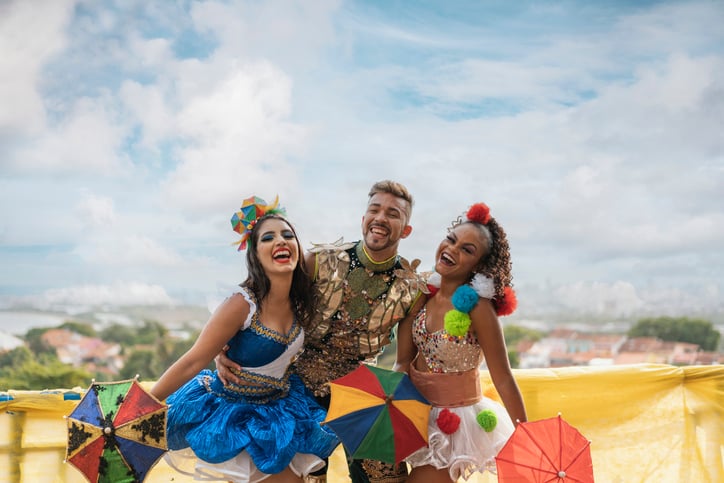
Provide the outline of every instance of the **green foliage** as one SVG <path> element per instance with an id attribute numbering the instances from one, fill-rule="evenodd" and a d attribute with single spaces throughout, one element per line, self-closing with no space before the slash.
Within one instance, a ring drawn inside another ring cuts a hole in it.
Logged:
<path id="1" fill-rule="evenodd" d="M 679 318 L 663 317 L 651 318 L 640 319 L 627 333 L 628 337 L 655 337 L 665 341 L 684 342 L 698 344 L 704 351 L 716 351 L 719 344 L 720 334 L 714 327 L 710 321 L 699 319 L 691 319 L 684 317 Z"/>
<path id="2" fill-rule="evenodd" d="M 14 361 L 18 364 L 0 366 L 0 390 L 38 390 L 64 388 L 72 388 L 77 386 L 84 387 L 90 384 L 91 374 L 80 368 L 75 368 L 61 362 L 55 357 L 49 354 L 44 354 L 37 358 L 28 357 L 30 351 L 23 346 L 3 355 L 3 359 Z"/>
<path id="3" fill-rule="evenodd" d="M 143 325 L 137 329 L 137 333 L 136 344 L 154 344 L 166 338 L 168 334 L 168 330 L 160 323 L 156 321 L 144 321 Z"/>
<path id="4" fill-rule="evenodd" d="M 21 346 L 9 351 L 0 354 L 0 368 L 17 367 L 21 366 L 31 361 L 34 357 L 29 348 L 25 346 Z"/>
<path id="5" fill-rule="evenodd" d="M 520 359 L 519 355 L 517 351 L 508 349 L 508 353 L 507 351 L 509 361 L 511 368 L 518 368 L 520 363 Z"/>
<path id="6" fill-rule="evenodd" d="M 543 337 L 543 333 L 537 330 L 525 328 L 525 327 L 513 325 L 508 325 L 504 327 L 504 337 L 507 346 L 511 347 L 523 340 L 538 341 Z"/>
<path id="7" fill-rule="evenodd" d="M 168 334 L 168 330 L 161 324 L 155 321 L 144 321 L 140 327 L 117 324 L 113 324 L 100 332 L 99 337 L 105 341 L 118 343 L 125 347 L 140 345 L 152 345 L 167 338 Z"/>
<path id="8" fill-rule="evenodd" d="M 117 375 L 100 372 L 92 374 L 85 369 L 62 363 L 58 359 L 54 348 L 47 346 L 42 340 L 42 335 L 52 328 L 31 328 L 24 337 L 27 345 L 0 355 L 0 390 L 38 390 L 79 386 L 84 387 L 89 386 L 91 378 L 102 381 L 131 378 L 138 374 L 144 380 L 155 380 L 191 347 L 198 336 L 198 331 L 186 340 L 174 340 L 169 337 L 169 332 L 161 323 L 154 321 L 144 321 L 140 327 L 114 324 L 97 333 L 89 324 L 67 321 L 56 328 L 69 330 L 84 336 L 98 337 L 106 342 L 120 344 L 122 353 L 127 355 L 125 366 Z M 103 366 L 103 360 L 95 363 Z M 208 367 L 214 369 L 213 361 Z"/>
<path id="9" fill-rule="evenodd" d="M 45 344 L 42 340 L 42 335 L 51 328 L 31 328 L 26 334 L 24 338 L 31 352 L 35 354 L 42 354 L 44 353 L 55 354 L 55 349 Z"/>
<path id="10" fill-rule="evenodd" d="M 137 329 L 130 326 L 119 324 L 112 324 L 100 332 L 99 337 L 103 340 L 109 342 L 117 343 L 125 347 L 131 346 L 137 344 Z"/>
<path id="11" fill-rule="evenodd" d="M 504 337 L 508 351 L 508 357 L 510 365 L 513 369 L 519 367 L 520 359 L 518 352 L 513 348 L 522 340 L 537 341 L 543 337 L 543 333 L 536 330 L 514 325 L 508 325 L 504 327 Z"/>
<path id="12" fill-rule="evenodd" d="M 85 323 L 78 322 L 72 321 L 67 321 L 57 327 L 60 329 L 65 329 L 78 334 L 89 337 L 96 337 L 96 332 L 92 325 Z"/>
<path id="13" fill-rule="evenodd" d="M 140 346 L 130 350 L 124 366 L 119 373 L 122 378 L 133 378 L 136 374 L 140 376 L 142 380 L 156 380 L 171 365 L 187 351 L 193 344 L 198 334 L 194 334 L 190 339 L 175 341 L 169 340 L 167 337 L 157 342 L 152 349 Z M 216 369 L 213 360 L 207 367 L 212 370 Z"/>
<path id="14" fill-rule="evenodd" d="M 121 369 L 120 374 L 122 379 L 134 378 L 137 374 L 143 380 L 152 380 L 158 378 L 165 368 L 161 364 L 156 351 L 144 349 L 139 349 L 130 353 L 123 368 Z"/>

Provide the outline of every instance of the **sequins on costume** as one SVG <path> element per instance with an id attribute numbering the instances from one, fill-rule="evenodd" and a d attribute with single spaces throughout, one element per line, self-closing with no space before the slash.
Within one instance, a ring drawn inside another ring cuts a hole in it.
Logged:
<path id="1" fill-rule="evenodd" d="M 380 263 L 374 262 L 367 256 L 362 242 L 346 243 L 339 242 L 328 245 L 317 245 L 310 251 L 315 253 L 315 270 L 314 283 L 318 297 L 317 310 L 306 332 L 305 349 L 295 364 L 295 369 L 309 389 L 321 400 L 329 400 L 329 381 L 351 373 L 362 362 L 375 364 L 377 357 L 390 342 L 394 326 L 405 317 L 421 293 L 419 287 L 425 283 L 414 271 L 414 267 L 399 255 Z M 399 483 L 405 480 L 408 471 L 405 464 L 395 465 L 368 460 L 350 460 L 349 465 L 352 482 Z"/>
<path id="2" fill-rule="evenodd" d="M 382 263 L 373 262 L 365 253 L 362 242 L 341 244 L 317 245 L 311 251 L 315 253 L 316 262 L 314 283 L 319 297 L 318 308 L 309 327 L 305 327 L 306 335 L 305 349 L 295 364 L 296 371 L 310 390 L 318 397 L 329 395 L 329 381 L 348 374 L 362 362 L 374 363 L 377 357 L 390 342 L 393 328 L 408 312 L 419 295 L 416 275 L 408 269 L 409 265 L 399 256 Z"/>
<path id="3" fill-rule="evenodd" d="M 250 313 L 242 328 L 229 342 L 228 356 L 244 367 L 237 373 L 243 384 L 224 386 L 215 373 L 205 370 L 166 399 L 169 405 L 167 434 L 170 451 L 165 455 L 169 464 L 180 472 L 192 476 L 196 479 L 256 482 L 290 467 L 296 475 L 305 475 L 322 467 L 339 442 L 331 430 L 319 424 L 327 415 L 298 377 L 290 372 L 290 366 L 303 346 L 304 334 L 296 320 L 287 335 L 266 328 L 261 322 L 253 295 L 242 287 L 240 292 L 250 305 Z"/>
<path id="4" fill-rule="evenodd" d="M 443 330 L 428 333 L 426 326 L 426 311 L 424 307 L 413 321 L 413 339 L 430 372 L 422 373 L 426 384 L 431 383 L 428 388 L 416 383 L 418 389 L 432 402 L 441 397 L 448 397 L 466 402 L 458 404 L 450 402 L 434 404 L 430 415 L 428 429 L 429 445 L 410 455 L 406 460 L 412 467 L 430 465 L 440 469 L 447 467 L 453 482 L 460 478 L 467 479 L 475 472 L 487 470 L 495 473 L 494 458 L 513 432 L 514 426 L 504 407 L 495 401 L 481 395 L 478 369 L 483 361 L 483 354 L 475 334 L 471 331 L 460 337 L 451 336 Z M 458 428 L 449 435 L 449 429 L 438 426 L 438 419 L 443 411 L 454 413 L 461 420 Z M 477 414 L 487 410 L 494 411 L 498 423 L 491 431 L 486 431 L 477 422 Z M 479 386 L 462 391 L 460 387 L 442 385 L 459 384 L 464 380 Z M 410 375 L 415 383 L 415 371 L 411 368 Z"/>

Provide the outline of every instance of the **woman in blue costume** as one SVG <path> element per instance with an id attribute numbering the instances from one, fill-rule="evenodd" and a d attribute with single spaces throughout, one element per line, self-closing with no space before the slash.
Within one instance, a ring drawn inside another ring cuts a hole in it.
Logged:
<path id="1" fill-rule="evenodd" d="M 193 346 L 160 377 L 150 392 L 169 404 L 167 430 L 169 450 L 167 461 L 180 472 L 192 475 L 198 480 L 244 482 L 300 482 L 305 475 L 322 467 L 339 442 L 332 431 L 320 425 L 326 412 L 318 405 L 297 376 L 290 373 L 290 366 L 301 350 L 304 338 L 302 326 L 311 313 L 313 305 L 311 282 L 305 270 L 300 243 L 293 228 L 275 203 L 268 205 L 257 197 L 244 200 L 243 209 L 232 218 L 232 224 L 242 236 L 239 249 L 245 249 L 248 240 L 247 262 L 248 276 L 237 292 L 226 299 L 210 318 Z M 227 344 L 229 356 L 243 367 L 237 374 L 243 383 L 223 385 L 215 372 L 204 369 Z"/>

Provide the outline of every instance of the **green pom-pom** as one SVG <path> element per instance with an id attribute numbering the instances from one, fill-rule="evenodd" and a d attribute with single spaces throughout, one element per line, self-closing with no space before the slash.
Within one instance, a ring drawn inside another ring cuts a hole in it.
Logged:
<path id="1" fill-rule="evenodd" d="M 484 410 L 477 414 L 476 419 L 478 424 L 487 432 L 491 432 L 496 427 L 497 423 L 497 417 L 495 413 L 491 410 Z"/>
<path id="2" fill-rule="evenodd" d="M 454 336 L 459 337 L 463 336 L 467 333 L 471 323 L 471 320 L 468 314 L 454 309 L 447 312 L 444 317 L 444 327 L 447 333 Z"/>

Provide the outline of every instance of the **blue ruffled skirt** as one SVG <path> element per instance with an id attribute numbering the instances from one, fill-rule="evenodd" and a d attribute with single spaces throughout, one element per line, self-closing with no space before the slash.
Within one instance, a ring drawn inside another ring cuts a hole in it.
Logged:
<path id="1" fill-rule="evenodd" d="M 324 420 L 326 413 L 295 374 L 290 377 L 288 394 L 262 403 L 226 389 L 213 372 L 204 370 L 168 398 L 167 436 L 169 450 L 184 450 L 190 448 L 201 465 L 209 462 L 219 476 L 231 479 L 238 473 L 245 474 L 259 472 L 270 474 L 279 473 L 291 464 L 296 474 L 306 474 L 324 465 L 322 460 L 329 457 L 339 443 L 335 433 L 319 423 Z M 298 454 L 313 456 L 305 458 L 304 467 L 294 467 L 292 461 Z M 235 468 L 248 456 L 253 464 L 251 470 Z M 169 462 L 173 465 L 173 451 L 169 452 Z M 232 466 L 227 473 L 224 466 Z"/>

